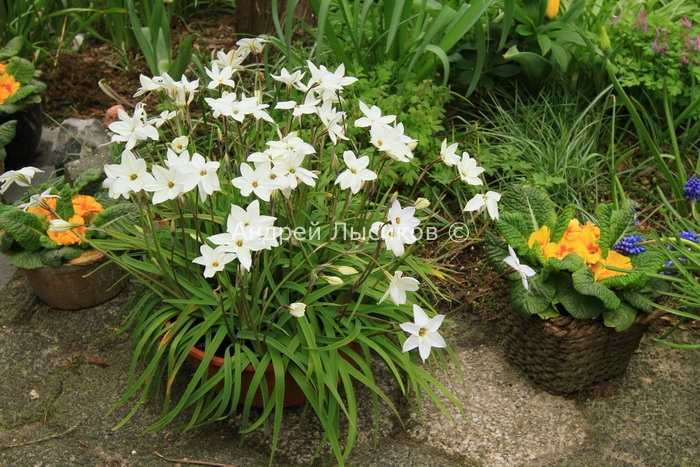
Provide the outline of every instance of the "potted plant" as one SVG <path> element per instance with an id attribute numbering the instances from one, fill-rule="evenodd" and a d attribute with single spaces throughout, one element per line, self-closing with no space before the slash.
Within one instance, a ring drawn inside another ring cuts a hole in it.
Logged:
<path id="1" fill-rule="evenodd" d="M 26 164 L 34 155 L 42 134 L 41 95 L 46 89 L 46 85 L 37 79 L 39 73 L 30 61 L 19 56 L 22 48 L 22 38 L 17 36 L 0 49 L 0 125 L 13 121 L 17 122 L 14 136 L 9 142 L 5 142 L 5 166 L 14 169 Z M 4 143 L 0 135 L 0 144 Z"/>
<path id="2" fill-rule="evenodd" d="M 126 282 L 119 280 L 125 275 L 118 266 L 108 263 L 103 255 L 89 246 L 85 239 L 105 234 L 94 228 L 107 226 L 116 231 L 123 220 L 135 214 L 134 206 L 128 203 L 117 203 L 102 194 L 100 201 L 80 191 L 90 183 L 103 177 L 99 171 L 85 172 L 72 186 L 61 183 L 61 179 L 55 180 L 51 186 L 42 185 L 41 192 L 31 187 L 31 180 L 40 169 L 26 167 L 16 171 L 8 171 L 0 176 L 0 194 L 5 192 L 13 183 L 32 188 L 25 199 L 15 204 L 0 204 L 0 251 L 8 255 L 11 264 L 24 270 L 29 283 L 39 298 L 51 307 L 64 310 L 71 310 L 91 307 L 112 298 L 123 289 Z"/>
<path id="3" fill-rule="evenodd" d="M 530 187 L 512 186 L 501 197 L 499 220 L 495 223 L 501 236 L 489 234 L 486 245 L 489 262 L 499 272 L 505 274 L 510 286 L 510 299 L 505 302 L 513 307 L 506 321 L 507 336 L 505 348 L 510 358 L 543 388 L 555 394 L 572 394 L 591 387 L 600 382 L 623 373 L 653 315 L 654 308 L 650 299 L 659 289 L 658 281 L 650 278 L 663 265 L 663 257 L 658 251 L 644 247 L 640 242 L 642 237 L 634 232 L 635 208 L 631 201 L 617 210 L 612 205 L 600 205 L 593 216 L 582 222 L 576 217 L 577 209 L 573 206 L 566 207 L 557 216 L 557 208 L 545 191 Z"/>
<path id="4" fill-rule="evenodd" d="M 150 118 L 141 103 L 131 115 L 121 110 L 120 120 L 112 124 L 113 141 L 123 147 L 120 164 L 107 165 L 105 185 L 112 197 L 126 197 L 139 206 L 142 216 L 130 235 L 109 232 L 111 240 L 90 241 L 142 283 L 144 289 L 127 307 L 126 328 L 133 332 L 135 371 L 118 406 L 135 401 L 134 408 L 118 426 L 122 426 L 165 386 L 164 414 L 150 429 L 161 429 L 185 413 L 187 429 L 226 418 L 241 407 L 242 435 L 270 423 L 274 455 L 285 405 L 307 402 L 325 428 L 319 448 L 328 443 L 338 464 L 346 460 L 358 433 L 358 387 L 367 387 L 375 396 L 397 410 L 375 379 L 370 361 L 384 362 L 409 401 L 424 394 L 437 401 L 439 392 L 460 404 L 424 367 L 433 347 L 446 347 L 438 329 L 445 317 L 435 313 L 429 299 L 440 295 L 430 277 L 441 276 L 440 267 L 415 255 L 421 232 L 429 236 L 425 200 L 407 201 L 391 191 L 380 190 L 375 180 L 392 165 L 411 161 L 415 144 L 392 115 L 383 115 L 378 107 L 360 102 L 344 91 L 357 79 L 345 76 L 343 65 L 332 71 L 309 62 L 306 70 L 272 72 L 257 65 L 241 66 L 246 57 L 259 56 L 265 41 L 242 40 L 235 51 L 218 53 L 199 78 L 143 77 L 137 95 L 157 94 L 159 114 Z M 183 366 L 197 357 L 199 366 L 176 401 L 172 384 L 183 374 Z M 347 419 L 348 438 L 341 440 L 341 421 Z M 286 394 L 291 386 L 298 394 Z"/>

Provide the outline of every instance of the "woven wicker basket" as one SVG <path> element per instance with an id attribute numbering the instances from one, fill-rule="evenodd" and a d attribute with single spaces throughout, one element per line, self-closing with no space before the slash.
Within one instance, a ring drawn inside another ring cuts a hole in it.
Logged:
<path id="1" fill-rule="evenodd" d="M 505 301 L 501 295 L 499 302 L 504 310 L 504 330 L 505 334 L 504 349 L 510 361 L 519 368 L 541 388 L 554 395 L 572 395 L 592 389 L 600 383 L 623 375 L 645 332 L 650 324 L 658 315 L 640 314 L 629 329 L 619 332 L 604 325 L 602 318 L 585 320 L 564 316 L 544 320 L 536 316 L 526 318 L 517 313 L 510 304 L 510 298 L 507 287 L 502 287 L 507 292 Z"/>

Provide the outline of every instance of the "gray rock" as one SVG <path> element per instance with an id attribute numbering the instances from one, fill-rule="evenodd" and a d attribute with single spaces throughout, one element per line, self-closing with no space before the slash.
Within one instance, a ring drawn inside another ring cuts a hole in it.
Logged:
<path id="1" fill-rule="evenodd" d="M 68 162 L 64 165 L 64 176 L 67 183 L 72 184 L 77 178 L 81 174 L 88 170 L 96 169 L 104 172 L 104 165 L 114 163 L 114 161 L 109 154 L 100 154 L 102 153 L 94 155 Z M 87 187 L 81 192 L 88 194 L 93 194 L 97 192 L 103 181 L 100 180 L 94 183 L 94 187 Z"/>
<path id="2" fill-rule="evenodd" d="M 85 158 L 96 155 L 109 156 L 110 150 L 106 145 L 110 140 L 106 133 L 102 124 L 98 119 L 83 119 L 69 118 L 62 123 L 53 145 L 53 151 L 56 157 L 56 168 L 64 167 L 69 162 Z"/>

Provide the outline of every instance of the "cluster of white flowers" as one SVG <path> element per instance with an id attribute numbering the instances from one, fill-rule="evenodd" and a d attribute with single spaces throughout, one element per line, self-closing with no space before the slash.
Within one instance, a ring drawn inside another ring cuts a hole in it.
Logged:
<path id="1" fill-rule="evenodd" d="M 456 166 L 461 179 L 471 185 L 480 186 L 484 184 L 479 177 L 485 170 L 484 168 L 479 166 L 476 160 L 470 156 L 468 152 L 463 152 L 462 156 L 457 155 L 458 143 L 453 143 L 448 146 L 447 140 L 443 140 L 441 147 L 440 156 L 443 162 L 448 166 Z M 483 194 L 477 194 L 466 203 L 464 210 L 466 212 L 480 212 L 486 209 L 491 219 L 496 220 L 499 218 L 498 207 L 498 202 L 502 196 L 498 193 L 490 190 Z"/>
<path id="2" fill-rule="evenodd" d="M 209 240 L 216 245 L 216 254 L 233 254 L 245 269 L 249 270 L 252 264 L 252 252 L 279 246 L 278 238 L 283 234 L 282 229 L 274 226 L 275 217 L 260 214 L 259 200 L 255 200 L 245 209 L 235 205 L 231 205 L 231 211 L 227 219 L 227 227 L 226 232 L 210 236 Z M 214 264 L 204 265 L 214 269 Z"/>
<path id="3" fill-rule="evenodd" d="M 165 201 L 174 199 L 198 187 L 202 201 L 216 191 L 221 190 L 217 173 L 219 162 L 215 161 L 207 161 L 202 155 L 195 153 L 190 157 L 188 150 L 184 150 L 179 154 L 169 147 L 165 162 L 166 167 L 158 165 L 153 165 L 151 172 L 148 172 L 146 161 L 136 157 L 132 151 L 126 149 L 122 154 L 121 163 L 105 165 L 106 178 L 103 183 L 103 187 L 107 188 L 109 196 L 113 198 L 123 197 L 128 199 L 131 193 L 137 193 L 142 190 L 152 193 L 152 204 L 159 204 Z"/>
<path id="4" fill-rule="evenodd" d="M 200 247 L 200 256 L 191 261 L 204 267 L 204 277 L 211 278 L 236 259 L 246 271 L 252 267 L 254 252 L 278 247 L 284 230 L 274 225 L 277 218 L 260 214 L 260 200 L 269 202 L 276 191 L 288 198 L 300 185 L 314 186 L 319 174 L 304 167 L 317 150 L 293 131 L 267 143 L 264 151 L 250 153 L 239 166 L 239 174 L 230 181 L 243 197 L 257 197 L 245 208 L 232 203 L 226 222 L 226 231 L 209 237 Z M 167 111 L 149 120 L 143 105 L 138 104 L 132 117 L 120 109 L 118 121 L 109 126 L 114 133 L 111 141 L 125 143 L 120 164 L 105 165 L 106 178 L 103 184 L 112 198 L 127 197 L 143 190 L 151 194 L 152 203 L 157 204 L 176 199 L 196 188 L 202 200 L 220 190 L 218 171 L 219 162 L 209 160 L 197 153 L 190 154 L 188 136 L 180 136 L 169 143 L 163 166 L 154 163 L 149 173 L 146 161 L 137 157 L 134 149 L 140 141 L 159 140 L 159 127 L 179 114 Z M 282 69 L 280 75 L 271 75 L 273 79 L 304 94 L 303 103 L 292 100 L 277 103 L 274 109 L 286 109 L 299 121 L 307 115 L 317 117 L 323 131 L 334 145 L 347 138 L 346 112 L 337 109 L 343 89 L 358 79 L 346 76 L 343 64 L 331 73 L 326 67 L 307 62 L 310 78 L 304 83 L 305 72 Z M 218 92 L 218 97 L 204 97 L 214 119 L 230 119 L 242 124 L 249 118 L 275 123 L 267 110 L 270 106 L 262 102 L 263 94 L 255 91 L 251 97 L 235 91 L 235 77 L 249 53 L 260 53 L 265 41 L 258 39 L 245 39 L 238 42 L 239 48 L 226 53 L 220 51 L 206 72 L 210 80 L 206 85 L 210 93 Z M 354 121 L 355 127 L 368 129 L 370 141 L 379 154 L 396 161 L 409 162 L 417 142 L 405 134 L 403 126 L 394 115 L 382 115 L 381 109 L 358 102 L 363 116 Z M 402 207 L 395 199 L 388 212 L 387 222 L 374 222 L 370 230 L 396 256 L 404 255 L 405 246 L 417 242 L 415 233 L 420 222 L 415 216 L 416 207 Z M 199 80 L 188 81 L 184 76 L 177 82 L 165 74 L 151 78 L 141 76 L 136 97 L 152 92 L 164 92 L 178 108 L 187 109 L 198 91 Z M 333 183 L 357 195 L 365 182 L 377 180 L 377 174 L 370 169 L 370 156 L 344 150 L 342 160 L 344 164 Z M 419 347 L 422 359 L 427 358 L 431 346 L 445 346 L 437 331 L 441 318 L 431 322 L 416 305 L 416 324 L 406 323 L 406 330 L 414 335 L 404 345 L 404 351 Z M 398 306 L 407 302 L 406 293 L 419 290 L 419 282 L 397 270 L 392 277 L 387 274 L 389 286 L 380 303 L 388 297 Z M 460 174 L 468 183 L 475 184 L 483 170 L 466 152 L 461 159 L 453 153 L 457 144 L 443 150 L 443 158 L 447 164 L 459 164 Z M 307 305 L 295 302 L 289 309 L 295 317 L 303 317 Z M 330 284 L 341 285 L 345 282 L 336 276 L 320 276 Z M 426 325 L 429 329 L 427 333 L 421 331 Z"/>

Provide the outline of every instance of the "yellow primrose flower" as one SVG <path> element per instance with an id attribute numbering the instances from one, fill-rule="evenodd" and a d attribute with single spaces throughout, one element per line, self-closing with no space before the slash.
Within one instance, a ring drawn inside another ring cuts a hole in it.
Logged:
<path id="1" fill-rule="evenodd" d="M 592 223 L 588 222 L 582 227 L 579 241 L 581 248 L 581 253 L 579 253 L 589 265 L 597 263 L 601 258 L 601 250 L 597 243 L 600 236 L 600 229 Z"/>
<path id="2" fill-rule="evenodd" d="M 600 237 L 600 228 L 596 225 L 593 223 L 589 221 L 588 221 L 581 227 L 581 231 L 582 235 L 591 235 L 595 238 L 596 242 Z"/>
<path id="3" fill-rule="evenodd" d="M 607 258 L 601 260 L 591 266 L 594 274 L 594 281 L 600 281 L 606 278 L 626 274 L 625 272 L 607 269 L 607 266 L 623 269 L 632 270 L 632 267 L 630 258 L 614 251 L 610 249 Z"/>
<path id="4" fill-rule="evenodd" d="M 20 87 L 20 83 L 16 81 L 14 77 L 11 75 L 0 73 L 0 105 L 2 105 L 6 99 L 12 96 L 17 92 Z"/>
<path id="5" fill-rule="evenodd" d="M 4 62 L 0 62 L 0 74 L 4 74 L 5 73 L 6 65 Z"/>
<path id="6" fill-rule="evenodd" d="M 531 249 L 535 243 L 538 243 L 544 255 L 544 247 L 550 243 L 551 232 L 548 226 L 543 226 L 537 231 L 531 234 L 528 240 L 528 245 Z"/>
<path id="7" fill-rule="evenodd" d="M 555 243 L 551 242 L 544 246 L 543 252 L 545 257 L 548 258 L 554 257 L 558 259 L 562 259 L 569 254 L 576 253 L 575 248 L 573 243 L 563 242 Z"/>
<path id="8" fill-rule="evenodd" d="M 575 218 L 570 220 L 566 231 L 559 243 L 572 243 L 578 241 L 582 230 L 578 219 Z"/>

